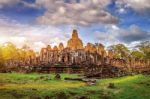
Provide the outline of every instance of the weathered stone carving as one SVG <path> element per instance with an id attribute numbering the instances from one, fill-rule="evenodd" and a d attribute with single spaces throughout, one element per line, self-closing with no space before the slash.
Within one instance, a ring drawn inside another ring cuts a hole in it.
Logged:
<path id="1" fill-rule="evenodd" d="M 58 47 L 56 46 L 54 46 L 53 49 L 53 51 L 58 51 Z"/>
<path id="2" fill-rule="evenodd" d="M 58 47 L 59 51 L 61 51 L 65 48 L 64 47 L 63 43 L 60 43 L 59 45 L 59 49 Z"/>
<path id="3" fill-rule="evenodd" d="M 113 57 L 113 52 L 114 51 L 110 50 L 108 52 L 108 57 L 112 59 Z"/>
<path id="4" fill-rule="evenodd" d="M 47 48 L 48 51 L 51 51 L 52 49 L 50 45 L 48 45 Z"/>
<path id="5" fill-rule="evenodd" d="M 25 67 L 31 65 L 39 66 L 37 65 L 43 66 L 48 65 L 49 67 L 46 68 L 50 68 L 51 65 L 52 66 L 53 66 L 51 71 L 55 71 L 60 68 L 57 68 L 57 65 L 63 66 L 64 71 L 69 72 L 73 72 L 82 70 L 83 67 L 88 66 L 95 66 L 94 70 L 99 70 L 98 67 L 99 66 L 108 66 L 106 69 L 108 70 L 109 67 L 110 71 L 113 66 L 118 68 L 125 69 L 123 68 L 133 71 L 144 71 L 145 69 L 150 70 L 150 60 L 144 60 L 129 58 L 125 60 L 126 59 L 115 59 L 113 55 L 113 51 L 109 50 L 107 56 L 106 50 L 105 50 L 103 45 L 102 44 L 94 45 L 88 42 L 84 49 L 83 46 L 83 44 L 81 40 L 79 39 L 78 35 L 77 30 L 73 30 L 72 37 L 68 42 L 66 49 L 63 44 L 64 43 L 60 43 L 58 47 L 56 46 L 55 45 L 52 49 L 50 45 L 49 44 L 46 48 L 42 48 L 40 53 L 37 57 L 33 50 L 28 50 L 28 54 L 25 58 L 25 59 L 16 60 L 14 59 L 9 60 L 5 65 L 9 66 L 7 67 L 20 66 L 20 65 Z M 65 68 L 65 66 L 79 66 L 77 67 L 73 68 L 68 67 L 68 69 Z M 81 66 L 82 68 L 79 67 Z"/>
<path id="6" fill-rule="evenodd" d="M 103 45 L 101 44 L 99 44 L 98 47 L 98 54 L 102 56 L 102 57 L 106 57 L 107 55 L 107 54 L 105 50 Z"/>
<path id="7" fill-rule="evenodd" d="M 72 50 L 83 49 L 83 44 L 81 39 L 80 41 L 80 38 L 78 36 L 77 30 L 73 30 L 72 37 L 68 42 L 67 45 L 67 47 L 71 49 Z"/>
<path id="8" fill-rule="evenodd" d="M 97 52 L 96 46 L 92 45 L 91 43 L 87 43 L 87 45 L 85 47 L 85 51 L 88 52 L 93 53 Z"/>
<path id="9" fill-rule="evenodd" d="M 85 51 L 90 52 L 92 48 L 92 47 L 91 43 L 87 43 L 87 45 L 85 47 Z"/>

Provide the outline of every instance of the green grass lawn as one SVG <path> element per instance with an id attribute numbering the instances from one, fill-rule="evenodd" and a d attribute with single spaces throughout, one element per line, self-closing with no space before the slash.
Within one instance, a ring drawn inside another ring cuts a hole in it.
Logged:
<path id="1" fill-rule="evenodd" d="M 107 79 L 98 79 L 96 85 L 87 85 L 86 83 L 77 81 L 65 81 L 64 78 L 67 77 L 78 77 L 78 75 L 76 74 L 61 74 L 61 80 L 55 80 L 54 78 L 54 74 L 38 74 L 34 73 L 30 74 L 8 73 L 0 73 L 0 99 L 150 99 L 150 76 L 146 75 L 140 75 L 128 76 L 119 78 Z M 108 88 L 109 83 L 113 83 L 115 84 L 115 88 L 111 89 L 112 88 Z"/>

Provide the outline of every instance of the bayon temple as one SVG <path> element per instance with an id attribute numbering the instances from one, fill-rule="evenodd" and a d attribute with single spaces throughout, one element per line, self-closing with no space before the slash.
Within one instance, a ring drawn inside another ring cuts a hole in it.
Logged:
<path id="1" fill-rule="evenodd" d="M 102 63 L 101 62 L 102 57 L 107 57 L 111 58 L 113 57 L 113 53 L 110 51 L 108 52 L 108 56 L 105 50 L 103 45 L 101 44 L 97 47 L 90 43 L 86 43 L 88 44 L 84 47 L 82 41 L 78 36 L 77 30 L 73 30 L 71 39 L 67 41 L 67 47 L 64 47 L 63 43 L 60 43 L 59 46 L 54 46 L 52 49 L 50 45 L 47 46 L 47 48 L 42 48 L 40 54 L 40 61 L 42 61 L 44 63 L 54 64 L 61 63 L 66 65 L 70 65 L 74 64 L 78 65 L 82 65 L 83 63 L 96 64 L 98 65 Z"/>
<path id="2" fill-rule="evenodd" d="M 51 45 L 47 45 L 47 47 L 46 48 L 42 48 L 39 55 L 37 55 L 33 52 L 35 51 L 30 50 L 30 56 L 20 62 L 11 61 L 6 64 L 9 65 L 13 66 L 14 63 L 15 65 L 28 68 L 33 67 L 31 68 L 35 71 L 58 72 L 77 73 L 84 72 L 86 69 L 88 73 L 100 71 L 99 68 L 102 69 L 99 67 L 105 67 L 107 66 L 108 68 L 113 67 L 118 68 L 124 70 L 136 71 L 140 72 L 145 71 L 149 71 L 150 69 L 150 60 L 146 60 L 134 59 L 129 57 L 128 59 L 117 59 L 113 57 L 113 51 L 109 50 L 107 52 L 102 44 L 95 45 L 90 43 L 85 44 L 87 45 L 83 47 L 83 43 L 81 39 L 79 38 L 77 30 L 73 30 L 71 39 L 68 40 L 66 48 L 61 42 L 58 46 L 54 46 L 52 49 Z"/>

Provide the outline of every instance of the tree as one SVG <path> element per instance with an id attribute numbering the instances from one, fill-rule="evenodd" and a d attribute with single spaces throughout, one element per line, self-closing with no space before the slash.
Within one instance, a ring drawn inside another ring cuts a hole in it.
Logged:
<path id="1" fill-rule="evenodd" d="M 143 42 L 142 42 L 138 45 L 135 47 L 138 48 L 144 55 L 144 59 L 150 59 L 150 41 L 145 41 Z"/>
<path id="2" fill-rule="evenodd" d="M 3 54 L 2 50 L 2 46 L 0 46 L 0 69 L 3 69 L 4 67 L 4 63 L 3 56 L 2 52 Z"/>
<path id="3" fill-rule="evenodd" d="M 132 51 L 131 54 L 133 58 L 143 59 L 144 57 L 144 53 L 140 51 L 136 50 L 134 51 Z"/>
<path id="4" fill-rule="evenodd" d="M 126 46 L 122 44 L 118 44 L 116 45 L 112 45 L 108 47 L 108 49 L 113 51 L 115 59 L 116 58 L 120 58 L 124 59 L 128 57 L 130 54 L 130 52 Z"/>
<path id="5" fill-rule="evenodd" d="M 9 42 L 7 44 L 6 42 L 2 48 L 4 60 L 6 60 L 6 61 L 11 59 L 15 59 L 18 58 L 18 54 L 17 49 L 15 45 Z"/>

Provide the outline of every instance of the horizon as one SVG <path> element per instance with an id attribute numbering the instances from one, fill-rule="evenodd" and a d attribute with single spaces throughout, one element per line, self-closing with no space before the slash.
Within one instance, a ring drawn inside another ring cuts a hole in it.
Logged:
<path id="1" fill-rule="evenodd" d="M 65 47 L 68 40 L 71 36 L 73 29 L 77 29 L 79 37 L 82 39 L 84 46 L 89 42 L 94 44 L 95 43 L 102 43 L 106 47 L 111 46 L 109 45 L 117 44 L 121 43 L 126 45 L 127 47 L 131 48 L 136 45 L 143 41 L 149 41 L 150 37 L 150 13 L 150 1 L 146 0 L 141 1 L 135 0 L 129 1 L 131 0 L 100 0 L 102 1 L 96 0 L 41 0 L 1 0 L 0 3 L 0 44 L 7 42 L 11 42 L 18 47 L 22 47 L 22 45 L 30 45 L 31 49 L 38 50 L 49 45 L 53 46 L 57 45 L 62 42 Z"/>

